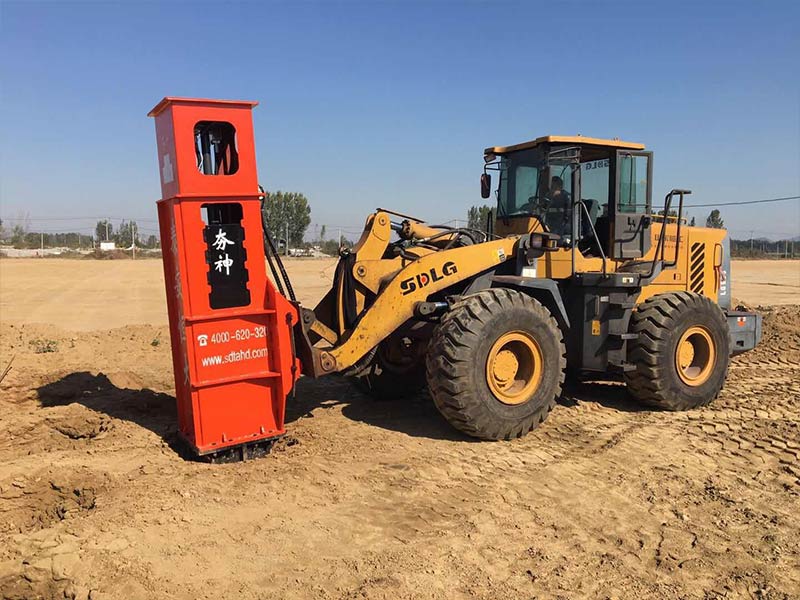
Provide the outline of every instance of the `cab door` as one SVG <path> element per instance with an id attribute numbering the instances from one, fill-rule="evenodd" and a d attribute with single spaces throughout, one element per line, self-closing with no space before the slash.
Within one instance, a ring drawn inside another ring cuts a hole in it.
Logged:
<path id="1" fill-rule="evenodd" d="M 616 150 L 616 166 L 614 211 L 611 256 L 618 259 L 642 258 L 651 247 L 650 218 L 652 203 L 652 152 Z"/>

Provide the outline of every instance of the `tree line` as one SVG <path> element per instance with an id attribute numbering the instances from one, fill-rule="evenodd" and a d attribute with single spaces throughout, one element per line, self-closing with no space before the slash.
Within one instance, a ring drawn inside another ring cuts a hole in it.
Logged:
<path id="1" fill-rule="evenodd" d="M 78 232 L 44 232 L 33 230 L 26 224 L 16 224 L 8 230 L 0 218 L 0 240 L 18 249 L 33 249 L 43 247 L 53 248 L 84 249 L 93 248 L 102 241 L 109 241 L 114 242 L 118 248 L 129 248 L 132 244 L 135 237 L 137 248 L 150 249 L 158 248 L 159 244 L 158 237 L 154 235 L 142 236 L 138 233 L 138 227 L 135 221 L 123 221 L 116 230 L 110 221 L 102 220 L 98 221 L 95 228 L 95 236 Z"/>
<path id="2" fill-rule="evenodd" d="M 93 235 L 76 232 L 50 233 L 33 231 L 24 219 L 9 229 L 3 223 L 0 218 L 0 241 L 9 243 L 16 248 L 63 247 L 72 249 L 91 248 L 97 246 L 102 242 L 113 242 L 117 248 L 130 248 L 134 243 L 138 248 L 153 249 L 160 247 L 157 235 L 142 235 L 136 220 L 123 220 L 117 227 L 108 219 L 97 220 Z M 284 246 L 288 243 L 289 247 L 304 247 L 303 239 L 310 224 L 311 209 L 308 200 L 302 193 L 294 192 L 275 191 L 265 193 L 263 213 L 267 228 L 274 240 Z M 331 239 L 328 245 L 337 243 Z"/>
<path id="3" fill-rule="evenodd" d="M 303 249 L 315 246 L 323 253 L 333 256 L 337 255 L 341 247 L 352 247 L 353 243 L 344 237 L 328 239 L 326 225 L 321 225 L 318 238 L 310 242 L 305 242 L 304 239 L 311 222 L 311 209 L 308 200 L 302 193 L 292 192 L 274 191 L 265 193 L 264 202 L 262 208 L 267 229 L 274 240 L 285 248 L 287 240 L 290 248 Z"/>
<path id="4" fill-rule="evenodd" d="M 0 218 L 0 241 L 9 243 L 16 248 L 63 247 L 72 249 L 91 248 L 104 241 L 114 242 L 117 248 L 130 248 L 134 241 L 137 248 L 154 249 L 159 247 L 159 238 L 155 235 L 142 236 L 135 220 L 123 220 L 117 228 L 110 220 L 98 220 L 95 227 L 94 236 L 75 232 L 51 233 L 31 231 L 26 224 L 16 224 L 8 231 Z M 313 245 L 319 248 L 323 253 L 335 256 L 341 247 L 352 247 L 352 242 L 342 236 L 337 239 L 328 239 L 325 224 L 321 227 L 318 238 L 311 243 L 305 242 L 304 238 L 311 222 L 311 206 L 304 194 L 297 192 L 265 192 L 262 208 L 265 223 L 274 241 L 282 247 L 303 248 Z M 764 239 L 752 240 L 731 240 L 732 255 L 741 257 L 774 255 L 795 256 L 794 240 L 771 241 Z M 470 206 L 467 212 L 467 228 L 485 231 L 494 208 L 487 205 Z M 720 211 L 714 208 L 705 220 L 705 226 L 712 228 L 725 228 Z M 696 222 L 693 216 L 688 224 L 694 226 Z M 677 216 L 676 211 L 671 210 L 669 216 Z"/>
<path id="5" fill-rule="evenodd" d="M 15 227 L 12 230 L 9 242 L 13 247 L 18 249 L 48 247 L 57 247 L 73 249 L 90 248 L 93 246 L 93 236 L 74 232 L 58 233 L 47 233 L 31 231 L 25 231 L 24 229 Z"/>
<path id="6" fill-rule="evenodd" d="M 137 222 L 134 220 L 127 221 L 123 219 L 119 226 L 116 230 L 111 222 L 107 220 L 100 220 L 96 223 L 95 230 L 95 238 L 98 243 L 103 242 L 114 242 L 117 248 L 127 248 L 132 246 L 135 238 L 135 245 L 139 248 L 154 249 L 159 247 L 159 241 L 158 237 L 152 234 L 146 236 L 141 236 Z"/>

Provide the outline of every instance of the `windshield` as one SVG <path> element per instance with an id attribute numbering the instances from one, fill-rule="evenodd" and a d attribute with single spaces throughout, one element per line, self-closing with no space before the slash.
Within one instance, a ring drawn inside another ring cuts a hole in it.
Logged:
<path id="1" fill-rule="evenodd" d="M 500 179 L 498 201 L 498 218 L 529 217 L 537 217 L 549 231 L 563 236 L 570 231 L 571 181 L 568 168 L 555 166 L 547 167 L 541 150 L 533 149 L 502 156 L 500 163 Z"/>
<path id="2" fill-rule="evenodd" d="M 537 188 L 542 187 L 544 175 L 540 178 L 540 172 L 543 167 L 541 154 L 536 151 L 527 151 L 501 157 L 498 214 L 502 216 L 510 216 L 529 215 L 531 211 L 531 202 L 538 200 Z M 544 188 L 540 192 L 545 193 Z"/>

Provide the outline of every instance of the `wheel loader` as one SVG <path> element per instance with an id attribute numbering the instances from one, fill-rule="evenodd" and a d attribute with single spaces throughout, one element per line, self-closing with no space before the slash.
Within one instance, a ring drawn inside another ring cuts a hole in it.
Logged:
<path id="1" fill-rule="evenodd" d="M 496 209 L 482 229 L 433 226 L 401 213 L 379 208 L 367 218 L 362 235 L 353 248 L 341 250 L 332 288 L 313 310 L 301 308 L 295 338 L 304 373 L 313 377 L 337 373 L 355 378 L 360 388 L 379 398 L 407 396 L 427 385 L 436 407 L 456 429 L 480 439 L 497 440 L 522 436 L 542 422 L 560 397 L 566 374 L 622 377 L 633 397 L 650 406 L 670 410 L 690 409 L 712 402 L 725 382 L 730 356 L 752 349 L 761 338 L 760 315 L 731 308 L 729 239 L 725 230 L 687 226 L 682 210 L 689 190 L 673 189 L 665 197 L 663 210 L 655 213 L 652 201 L 653 155 L 642 144 L 577 136 L 546 136 L 521 144 L 486 148 L 481 197 L 491 197 L 491 173 L 497 173 Z"/>
<path id="2" fill-rule="evenodd" d="M 313 310 L 298 303 L 263 214 L 263 203 L 271 201 L 258 187 L 252 114 L 256 102 L 165 97 L 149 114 L 155 118 L 162 196 L 158 206 L 180 434 L 196 455 L 243 459 L 263 450 L 284 434 L 285 403 L 300 376 L 349 376 L 362 389 L 380 399 L 408 396 L 427 386 L 437 408 L 456 429 L 476 438 L 494 440 L 521 437 L 544 420 L 561 395 L 566 376 L 623 379 L 634 399 L 665 410 L 691 409 L 712 402 L 725 382 L 730 356 L 754 348 L 762 336 L 760 315 L 732 308 L 729 239 L 724 230 L 688 226 L 682 212 L 689 189 L 671 189 L 660 208 L 652 202 L 653 156 L 642 144 L 577 136 L 546 136 L 516 145 L 485 148 L 481 197 L 496 196 L 496 208 L 481 228 L 432 225 L 400 212 L 380 208 L 367 217 L 361 237 L 352 248 L 341 248 L 332 286 Z"/>

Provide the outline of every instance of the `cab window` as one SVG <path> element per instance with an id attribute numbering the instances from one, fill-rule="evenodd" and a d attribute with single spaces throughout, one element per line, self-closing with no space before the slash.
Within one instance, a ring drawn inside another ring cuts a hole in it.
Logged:
<path id="1" fill-rule="evenodd" d="M 603 213 L 607 213 L 610 175 L 610 159 L 607 158 L 598 160 L 588 161 L 581 164 L 581 191 L 582 199 L 587 202 L 593 201 L 601 208 Z"/>
<path id="2" fill-rule="evenodd" d="M 523 215 L 528 212 L 529 204 L 537 195 L 537 185 L 541 185 L 540 174 L 543 158 L 538 150 L 534 149 L 509 154 L 501 157 L 500 164 L 500 179 L 498 216 L 506 216 Z"/>
<path id="3" fill-rule="evenodd" d="M 618 213 L 645 213 L 647 209 L 647 200 L 649 169 L 649 156 L 643 155 L 621 154 L 619 158 L 619 164 Z"/>
<path id="4" fill-rule="evenodd" d="M 536 194 L 539 170 L 538 168 L 524 165 L 520 165 L 515 168 L 515 198 L 512 210 L 518 211 L 528 204 L 530 198 L 534 197 Z"/>

